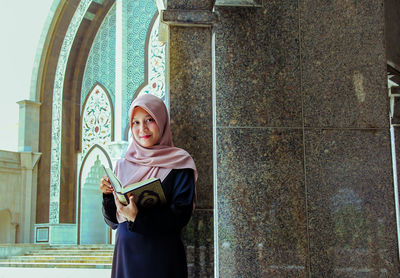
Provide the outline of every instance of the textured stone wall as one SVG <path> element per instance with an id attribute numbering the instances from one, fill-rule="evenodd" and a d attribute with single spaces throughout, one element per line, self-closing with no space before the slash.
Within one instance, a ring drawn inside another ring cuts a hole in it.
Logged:
<path id="1" fill-rule="evenodd" d="M 265 1 L 262 8 L 217 7 L 218 23 L 215 27 L 217 166 L 217 240 L 219 277 L 398 277 L 397 237 L 395 227 L 395 213 L 391 162 L 384 36 L 384 18 L 383 1 Z"/>
<path id="2" fill-rule="evenodd" d="M 188 254 L 189 270 L 192 277 L 212 277 L 213 271 L 212 267 L 213 255 L 212 251 L 213 241 L 212 217 L 213 213 L 213 187 L 212 128 L 212 102 L 211 79 L 211 28 L 205 28 L 171 26 L 170 31 L 170 105 L 171 127 L 175 145 L 188 151 L 193 157 L 196 163 L 199 177 L 196 187 L 197 202 L 195 211 L 191 221 L 184 235 Z"/>
<path id="3" fill-rule="evenodd" d="M 213 241 L 213 139 L 212 88 L 212 27 L 211 23 L 213 1 L 192 1 L 170 0 L 167 5 L 167 9 L 162 15 L 163 21 L 169 24 L 169 80 L 171 128 L 175 145 L 188 151 L 194 158 L 198 171 L 198 181 L 196 185 L 197 200 L 196 207 L 191 221 L 186 228 L 183 235 L 186 247 L 188 260 L 189 277 L 214 277 L 213 268 L 214 264 Z"/>

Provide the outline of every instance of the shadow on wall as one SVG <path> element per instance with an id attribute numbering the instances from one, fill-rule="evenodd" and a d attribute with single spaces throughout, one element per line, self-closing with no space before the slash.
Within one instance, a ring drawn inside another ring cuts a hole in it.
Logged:
<path id="1" fill-rule="evenodd" d="M 5 210 L 0 210 L 0 244 L 9 243 L 15 243 L 16 236 L 16 232 L 17 224 L 13 224 L 11 221 L 11 214 L 9 210 L 7 209 L 3 209 Z"/>

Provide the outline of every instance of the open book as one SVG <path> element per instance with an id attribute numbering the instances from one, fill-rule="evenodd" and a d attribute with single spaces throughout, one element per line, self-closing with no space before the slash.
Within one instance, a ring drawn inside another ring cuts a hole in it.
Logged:
<path id="1" fill-rule="evenodd" d="M 154 178 L 145 180 L 122 187 L 122 185 L 120 181 L 114 173 L 112 169 L 103 166 L 106 174 L 109 177 L 111 185 L 112 185 L 120 202 L 125 205 L 129 205 L 129 198 L 133 193 L 134 197 L 134 201 L 140 211 L 141 208 L 149 208 L 162 205 L 166 203 L 166 199 L 162 187 L 161 182 L 159 178 Z"/>

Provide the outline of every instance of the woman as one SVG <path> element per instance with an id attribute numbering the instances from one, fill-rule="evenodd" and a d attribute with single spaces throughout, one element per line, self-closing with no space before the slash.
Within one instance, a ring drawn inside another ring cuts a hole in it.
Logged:
<path id="1" fill-rule="evenodd" d="M 101 179 L 100 188 L 103 193 L 103 214 L 108 225 L 113 229 L 117 229 L 112 271 L 112 277 L 119 278 L 172 278 L 187 277 L 187 267 L 185 250 L 180 235 L 182 228 L 188 223 L 194 206 L 195 192 L 195 182 L 197 178 L 197 173 L 194 161 L 186 151 L 173 146 L 167 110 L 162 100 L 152 95 L 147 94 L 139 97 L 133 101 L 129 111 L 129 119 L 133 136 L 133 140 L 124 157 L 117 162 L 115 172 L 123 185 L 127 185 L 139 181 L 155 177 L 160 177 L 168 205 L 149 210 L 138 210 L 132 198 L 127 206 L 122 205 L 116 197 L 108 178 L 104 177 Z"/>

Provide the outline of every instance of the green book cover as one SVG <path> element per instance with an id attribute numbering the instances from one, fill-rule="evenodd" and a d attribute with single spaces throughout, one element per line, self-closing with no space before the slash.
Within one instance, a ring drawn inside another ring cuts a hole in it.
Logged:
<path id="1" fill-rule="evenodd" d="M 134 183 L 123 187 L 120 181 L 116 176 L 111 168 L 108 168 L 103 166 L 106 174 L 109 178 L 110 182 L 114 189 L 120 202 L 125 205 L 129 205 L 129 198 L 133 193 L 134 197 L 134 201 L 137 206 L 139 210 L 145 208 L 151 208 L 155 206 L 160 206 L 166 203 L 165 195 L 162 188 L 161 181 L 159 178 L 153 178 Z"/>

